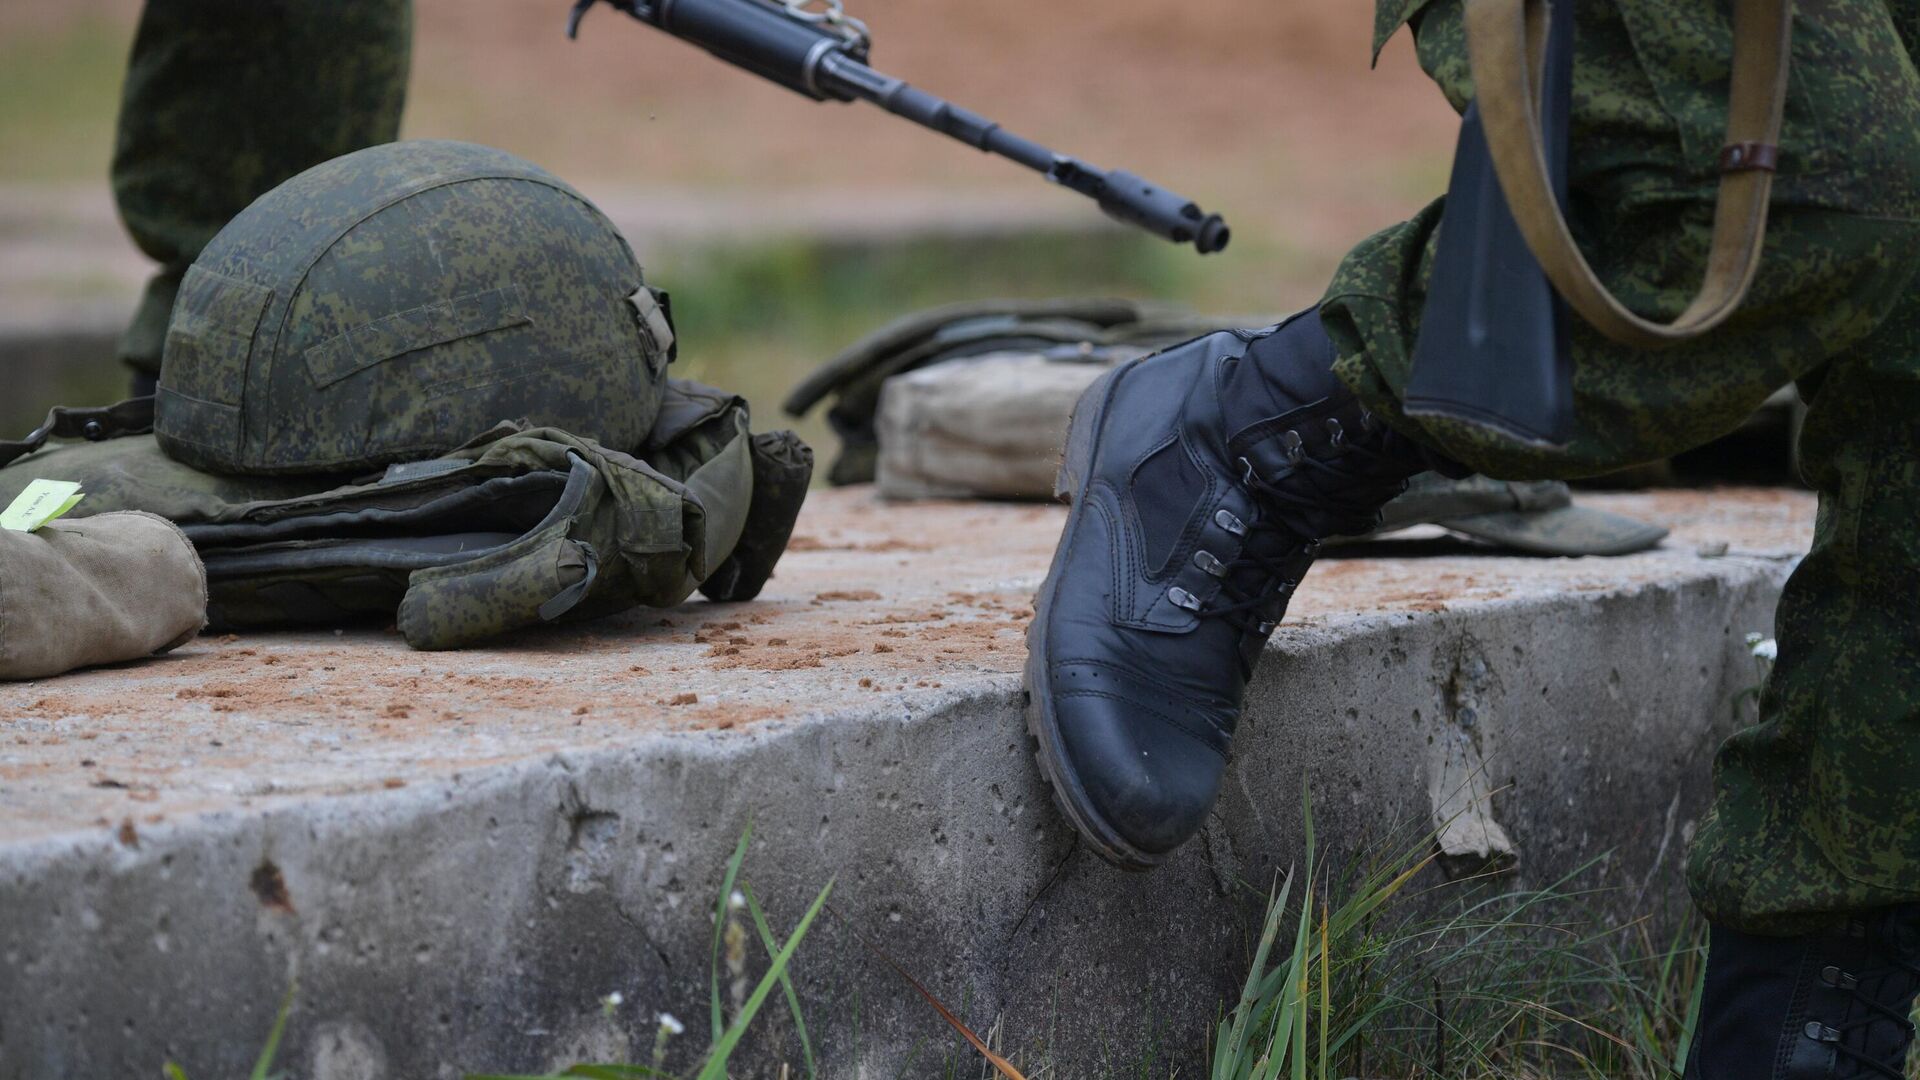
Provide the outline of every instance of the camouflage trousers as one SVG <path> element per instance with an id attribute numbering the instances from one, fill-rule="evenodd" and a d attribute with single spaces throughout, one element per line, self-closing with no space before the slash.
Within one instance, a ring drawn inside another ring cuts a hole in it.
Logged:
<path id="1" fill-rule="evenodd" d="M 1811 405 L 1801 445 L 1804 475 L 1820 496 L 1813 549 L 1791 577 L 1776 614 L 1779 660 L 1764 690 L 1758 725 L 1736 734 L 1717 755 L 1714 802 L 1692 845 L 1688 883 L 1712 920 L 1755 933 L 1797 933 L 1839 913 L 1920 899 L 1920 288 L 1920 82 L 1906 50 L 1920 24 L 1920 2 L 1804 0 L 1796 8 L 1794 71 L 1772 222 L 1759 278 L 1740 316 L 1704 339 L 1660 353 L 1628 349 L 1575 326 L 1577 434 L 1565 451 L 1534 450 L 1464 426 L 1408 417 L 1400 410 L 1443 204 L 1364 241 L 1344 261 L 1321 306 L 1340 351 L 1339 375 L 1396 428 L 1500 479 L 1571 478 L 1659 459 L 1732 430 L 1776 388 L 1796 379 Z M 1731 44 L 1723 5 L 1697 0 L 1620 0 L 1579 5 L 1571 168 L 1576 225 L 1597 271 L 1633 308 L 1666 319 L 1678 314 L 1699 281 L 1709 238 Z M 1458 108 L 1471 96 L 1457 0 L 1382 0 L 1381 34 L 1412 16 L 1421 63 Z"/>
<path id="2" fill-rule="evenodd" d="M 409 66 L 412 22 L 411 0 L 365 0 L 344 4 L 312 0 L 157 0 L 144 6 L 123 91 L 112 169 L 113 187 L 121 216 L 139 247 L 160 264 L 120 345 L 120 358 L 144 372 L 157 373 L 175 293 L 188 266 L 229 219 L 276 184 L 322 161 L 397 137 Z"/>

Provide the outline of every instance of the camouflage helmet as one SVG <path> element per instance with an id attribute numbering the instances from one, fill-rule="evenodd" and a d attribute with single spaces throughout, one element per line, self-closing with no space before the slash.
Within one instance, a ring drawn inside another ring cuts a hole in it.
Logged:
<path id="1" fill-rule="evenodd" d="M 208 472 L 257 474 L 343 472 L 440 455 L 507 419 L 553 427 L 626 451 L 642 444 L 657 414 L 674 341 L 662 294 L 648 288 L 630 246 L 595 206 L 550 173 L 503 151 L 452 141 L 406 141 L 368 148 L 331 160 L 287 180 L 240 213 L 212 240 L 186 274 L 171 317 L 156 405 L 155 434 L 171 457 Z"/>

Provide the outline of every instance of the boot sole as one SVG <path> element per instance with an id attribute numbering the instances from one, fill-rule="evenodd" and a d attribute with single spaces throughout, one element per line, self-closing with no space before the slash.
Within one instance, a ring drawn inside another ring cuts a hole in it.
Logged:
<path id="1" fill-rule="evenodd" d="M 1063 815 L 1101 858 L 1127 871 L 1147 871 L 1164 862 L 1170 853 L 1152 854 L 1131 846 L 1094 810 L 1086 793 L 1069 768 L 1054 710 L 1044 646 L 1044 628 L 1068 549 L 1064 539 L 1074 534 L 1083 507 L 1085 486 L 1095 464 L 1097 436 L 1118 381 L 1140 361 L 1135 360 L 1101 376 L 1083 393 L 1071 416 L 1067 440 L 1055 485 L 1055 496 L 1069 501 L 1070 515 L 1046 577 L 1036 597 L 1034 618 L 1028 629 L 1026 720 L 1040 771 Z"/>

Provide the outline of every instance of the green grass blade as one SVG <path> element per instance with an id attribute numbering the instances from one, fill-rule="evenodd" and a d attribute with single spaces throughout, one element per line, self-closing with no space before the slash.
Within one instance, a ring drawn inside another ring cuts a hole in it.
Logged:
<path id="1" fill-rule="evenodd" d="M 1257 1003 L 1265 997 L 1264 988 L 1267 962 L 1280 930 L 1294 878 L 1291 870 L 1276 896 L 1270 901 L 1263 929 L 1240 1001 L 1229 1017 L 1221 1032 L 1216 1048 L 1213 1075 L 1217 1078 L 1235 1077 L 1243 1074 L 1243 1055 L 1251 1049 L 1246 1043 L 1247 1030 L 1256 1012 Z"/>
<path id="2" fill-rule="evenodd" d="M 802 1049 L 807 1078 L 817 1080 L 817 1071 L 809 1038 L 796 991 L 789 975 L 783 971 L 780 976 L 780 981 Z M 744 885 L 743 889 L 755 927 L 770 958 L 778 954 L 778 945 L 762 908 L 749 885 Z"/>
<path id="3" fill-rule="evenodd" d="M 752 828 L 750 823 L 743 832 L 727 864 L 716 907 L 710 961 L 711 1038 L 716 1045 L 722 1037 L 725 1027 L 721 992 L 720 965 L 729 900 L 749 846 Z"/>
<path id="4" fill-rule="evenodd" d="M 910 1080 L 913 1075 L 913 1067 L 924 1044 L 924 1037 L 916 1037 L 914 1042 L 910 1046 L 905 1061 L 899 1074 L 897 1074 L 896 1080 Z"/>
<path id="5" fill-rule="evenodd" d="M 564 1077 L 576 1077 L 584 1080 L 650 1080 L 657 1078 L 672 1080 L 670 1074 L 646 1066 L 614 1064 L 579 1064 L 571 1067 L 560 1075 Z"/>
<path id="6" fill-rule="evenodd" d="M 1685 1012 L 1673 1061 L 1667 1065 L 1671 1073 L 1678 1076 L 1683 1070 L 1696 1033 L 1704 990 L 1705 963 L 1700 963 L 1689 997 L 1689 1003 Z"/>
<path id="7" fill-rule="evenodd" d="M 274 1059 L 276 1055 L 289 1018 L 298 982 L 290 982 L 266 1041 L 250 1075 L 250 1080 L 269 1080 Z"/>
<path id="8" fill-rule="evenodd" d="M 163 1065 L 162 1069 L 164 1080 L 189 1080 L 182 1067 L 176 1063 L 169 1061 Z"/>
<path id="9" fill-rule="evenodd" d="M 1320 928 L 1320 1005 L 1318 1073 L 1320 1080 L 1328 1080 L 1329 1066 L 1329 1031 L 1332 1019 L 1331 1008 L 1331 980 L 1330 947 L 1327 912 L 1324 903 Z"/>
<path id="10" fill-rule="evenodd" d="M 1311 968 L 1312 930 L 1312 890 L 1310 877 L 1308 895 L 1303 898 L 1293 966 L 1296 973 L 1292 988 L 1295 993 L 1295 1029 L 1293 1035 L 1292 1072 L 1293 1080 L 1307 1080 L 1308 1034 L 1307 1030 L 1309 982 Z M 1313 854 L 1309 848 L 1309 864 Z"/>
<path id="11" fill-rule="evenodd" d="M 1275 907 L 1270 904 L 1269 912 L 1256 953 L 1256 960 L 1249 971 L 1247 984 L 1238 1003 L 1221 1022 L 1217 1032 L 1212 1075 L 1217 1078 L 1236 1077 L 1244 1071 L 1245 1057 L 1251 1049 L 1247 1042 L 1248 1030 L 1258 1011 L 1259 993 L 1265 958 L 1278 931 L 1279 916 Z"/>
<path id="12" fill-rule="evenodd" d="M 824 906 L 833 886 L 831 880 L 816 898 L 793 933 L 771 962 L 768 970 L 733 1021 L 713 1047 L 706 1063 L 698 1075 L 698 1080 L 727 1080 L 726 1070 L 728 1058 L 790 961 L 795 952 Z"/>

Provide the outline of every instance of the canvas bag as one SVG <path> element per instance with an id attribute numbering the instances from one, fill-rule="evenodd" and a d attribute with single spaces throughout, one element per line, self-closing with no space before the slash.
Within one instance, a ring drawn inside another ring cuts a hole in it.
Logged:
<path id="1" fill-rule="evenodd" d="M 0 679 L 19 680 L 48 677 L 80 667 L 131 660 L 170 650 L 191 641 L 205 622 L 207 587 L 200 560 L 178 527 L 150 513 L 122 512 L 48 523 L 31 532 L 0 530 Z"/>

